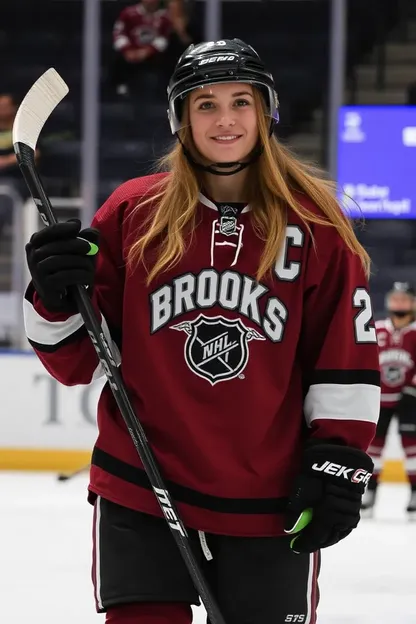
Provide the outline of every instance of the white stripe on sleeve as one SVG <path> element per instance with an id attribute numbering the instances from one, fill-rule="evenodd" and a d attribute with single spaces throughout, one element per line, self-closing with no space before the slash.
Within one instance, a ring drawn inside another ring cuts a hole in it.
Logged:
<path id="1" fill-rule="evenodd" d="M 371 455 L 371 457 L 373 461 L 374 467 L 374 471 L 378 473 L 381 472 L 381 471 L 383 467 L 383 461 L 382 457 L 375 457 Z"/>
<path id="2" fill-rule="evenodd" d="M 65 321 L 58 321 L 52 322 L 45 319 L 39 314 L 28 300 L 24 299 L 24 318 L 26 334 L 29 340 L 38 344 L 52 347 L 57 345 L 83 327 L 84 323 L 80 313 L 75 314 Z M 106 339 L 110 346 L 113 359 L 118 367 L 121 362 L 121 354 L 116 344 L 112 339 L 106 320 L 101 313 L 101 328 Z M 105 376 L 105 369 L 99 360 L 90 380 L 93 381 Z"/>
<path id="3" fill-rule="evenodd" d="M 368 384 L 336 384 L 324 383 L 311 385 L 305 398 L 304 407 L 304 411 L 307 424 L 311 426 L 312 421 L 316 419 L 347 420 L 365 421 L 366 422 L 377 423 L 379 417 L 380 397 L 380 387 Z"/>
<path id="4" fill-rule="evenodd" d="M 23 307 L 25 331 L 29 340 L 36 343 L 51 346 L 55 345 L 69 337 L 83 326 L 84 323 L 81 314 L 77 313 L 64 321 L 58 321 L 52 322 L 45 319 L 39 314 L 28 300 L 24 299 Z"/>

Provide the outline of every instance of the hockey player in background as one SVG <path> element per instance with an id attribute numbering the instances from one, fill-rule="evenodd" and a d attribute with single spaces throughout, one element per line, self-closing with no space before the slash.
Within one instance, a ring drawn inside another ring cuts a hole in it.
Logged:
<path id="1" fill-rule="evenodd" d="M 381 385 L 381 401 L 380 414 L 375 437 L 370 447 L 369 452 L 374 462 L 374 471 L 363 499 L 362 510 L 364 516 L 371 516 L 374 507 L 379 478 L 382 467 L 382 455 L 388 431 L 393 417 L 397 416 L 402 444 L 405 456 L 405 467 L 411 488 L 411 494 L 407 509 L 412 516 L 416 513 L 416 326 L 415 317 L 416 311 L 415 290 L 407 283 L 396 282 L 386 296 L 387 319 L 375 322 L 380 353 Z"/>
<path id="2" fill-rule="evenodd" d="M 163 75 L 164 54 L 168 47 L 173 25 L 168 12 L 162 5 L 161 0 L 141 0 L 140 3 L 125 7 L 121 12 L 113 27 L 113 45 L 115 56 L 112 72 L 112 81 L 115 85 L 118 94 L 124 96 L 131 92 L 135 94 L 149 86 L 149 79 L 153 76 L 155 81 Z"/>
<path id="3" fill-rule="evenodd" d="M 362 494 L 374 466 L 366 451 L 374 435 L 380 400 L 378 354 L 367 280 L 369 260 L 337 203 L 332 186 L 305 167 L 280 145 L 272 133 L 279 118 L 274 80 L 252 47 L 237 39 L 190 46 L 178 62 L 168 88 L 169 122 L 179 140 L 165 161 L 168 172 L 128 181 L 115 191 L 96 214 L 91 228 L 81 230 L 77 220 L 53 225 L 34 234 L 27 246 L 27 259 L 32 278 L 25 297 L 25 320 L 28 339 L 48 371 L 64 385 L 86 384 L 103 373 L 70 292 L 73 284 L 87 284 L 94 307 L 118 359 L 126 386 L 192 540 L 196 552 L 228 624 L 316 623 L 319 551 L 346 537 L 358 525 Z M 97 405 L 99 434 L 92 456 L 89 499 L 95 506 L 93 575 L 97 608 L 111 624 L 190 624 L 197 595 L 158 506 L 131 439 L 107 383 Z"/>

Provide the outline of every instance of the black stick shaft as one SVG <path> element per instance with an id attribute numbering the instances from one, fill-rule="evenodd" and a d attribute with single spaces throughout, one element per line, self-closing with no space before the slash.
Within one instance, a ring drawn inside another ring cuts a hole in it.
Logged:
<path id="1" fill-rule="evenodd" d="M 143 465 L 160 506 L 195 586 L 201 598 L 212 624 L 225 624 L 224 620 L 193 553 L 187 532 L 163 480 L 154 455 L 151 449 L 142 426 L 136 416 L 130 401 L 122 378 L 113 357 L 112 352 L 98 320 L 85 287 L 79 285 L 75 290 L 76 301 L 90 338 L 105 372 L 106 376 L 119 409 Z M 23 143 L 16 143 L 15 149 L 21 171 L 42 219 L 45 225 L 51 225 L 57 222 L 52 206 L 37 172 L 32 148 Z"/>

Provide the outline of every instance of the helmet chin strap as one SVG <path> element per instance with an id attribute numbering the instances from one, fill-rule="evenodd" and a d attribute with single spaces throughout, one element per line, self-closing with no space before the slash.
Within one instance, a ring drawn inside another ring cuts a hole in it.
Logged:
<path id="1" fill-rule="evenodd" d="M 259 158 L 263 151 L 263 146 L 256 147 L 251 156 L 246 162 L 235 161 L 222 163 L 213 163 L 209 165 L 204 165 L 196 160 L 190 152 L 185 146 L 178 133 L 175 134 L 182 146 L 183 151 L 187 159 L 194 167 L 212 174 L 222 176 L 229 176 L 240 172 L 253 163 Z M 230 171 L 228 170 L 234 168 Z"/>

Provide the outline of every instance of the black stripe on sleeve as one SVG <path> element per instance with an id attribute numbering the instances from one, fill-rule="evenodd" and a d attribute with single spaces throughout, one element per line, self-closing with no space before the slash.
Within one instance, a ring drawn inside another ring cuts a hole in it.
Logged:
<path id="1" fill-rule="evenodd" d="M 35 349 L 40 352 L 49 353 L 53 353 L 57 351 L 62 347 L 70 344 L 76 342 L 88 334 L 84 325 L 77 330 L 68 336 L 64 339 L 54 344 L 47 344 L 39 343 L 28 338 L 27 339 L 30 345 Z M 30 282 L 26 290 L 24 297 L 29 303 L 33 306 L 34 301 L 35 289 L 32 282 Z"/>
<path id="2" fill-rule="evenodd" d="M 84 324 L 79 329 L 74 332 L 61 341 L 54 344 L 46 344 L 38 343 L 28 338 L 28 341 L 33 348 L 40 352 L 49 353 L 53 353 L 57 351 L 62 347 L 69 345 L 82 339 L 88 335 Z"/>
<path id="3" fill-rule="evenodd" d="M 28 338 L 28 341 L 31 346 L 39 352 L 52 353 L 58 350 L 62 347 L 82 339 L 88 334 L 84 325 L 72 334 L 56 344 L 48 345 L 33 341 Z M 113 325 L 111 325 L 107 322 L 111 338 L 118 348 L 121 354 L 122 340 L 122 333 L 120 329 Z M 24 297 L 33 307 L 33 303 L 35 292 L 36 292 L 32 282 L 30 282 L 26 290 Z"/>
<path id="4" fill-rule="evenodd" d="M 323 384 L 340 384 L 344 385 L 363 384 L 378 386 L 380 386 L 380 371 L 376 370 L 363 369 L 361 370 L 340 370 L 331 369 L 327 370 L 315 370 L 308 378 L 308 385 Z"/>

